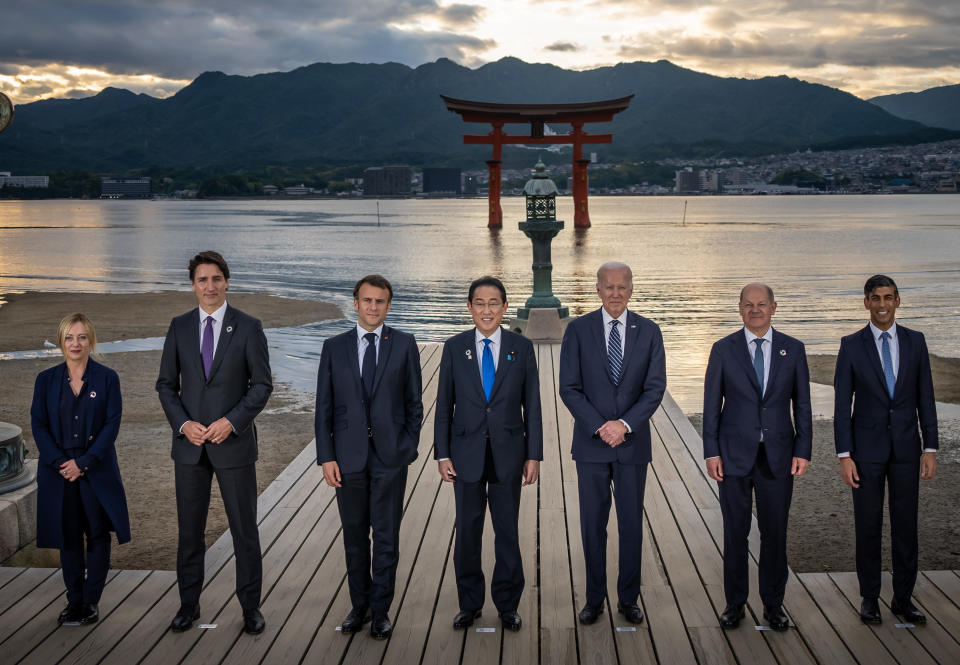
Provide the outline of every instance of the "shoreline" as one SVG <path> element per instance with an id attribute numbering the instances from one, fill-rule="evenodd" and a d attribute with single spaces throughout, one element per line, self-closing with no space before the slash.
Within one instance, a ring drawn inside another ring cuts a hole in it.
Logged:
<path id="1" fill-rule="evenodd" d="M 931 353 L 930 358 L 934 387 L 936 401 L 960 404 L 960 358 L 956 358 L 940 356 Z M 832 386 L 834 372 L 836 364 L 836 354 L 807 354 L 811 382 Z"/>

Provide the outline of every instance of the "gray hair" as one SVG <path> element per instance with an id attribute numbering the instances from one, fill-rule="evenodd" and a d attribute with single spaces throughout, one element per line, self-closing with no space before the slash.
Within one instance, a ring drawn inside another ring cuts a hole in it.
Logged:
<path id="1" fill-rule="evenodd" d="M 600 266 L 597 271 L 597 285 L 601 286 L 602 276 L 604 272 L 615 270 L 626 270 L 628 274 L 628 278 L 631 284 L 633 275 L 630 266 L 625 263 L 616 261 L 609 261 Z"/>
<path id="2" fill-rule="evenodd" d="M 744 286 L 741 291 L 740 294 L 739 302 L 743 302 L 744 295 L 747 290 L 753 287 L 762 287 L 766 289 L 767 294 L 768 298 L 771 303 L 775 301 L 773 289 L 768 285 L 764 283 L 757 282 L 753 282 Z"/>

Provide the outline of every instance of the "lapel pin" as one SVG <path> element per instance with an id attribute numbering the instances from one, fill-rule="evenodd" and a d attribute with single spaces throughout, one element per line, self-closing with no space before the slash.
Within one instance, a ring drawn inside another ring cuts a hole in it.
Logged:
<path id="1" fill-rule="evenodd" d="M 787 355 L 787 351 L 785 349 L 781 349 L 780 351 L 780 355 L 782 356 L 786 356 Z"/>
<path id="2" fill-rule="evenodd" d="M 631 323 L 630 328 L 635 328 L 633 329 L 637 328 L 637 325 L 636 324 L 632 324 Z"/>
<path id="3" fill-rule="evenodd" d="M 465 351 L 465 355 L 468 360 L 472 360 L 472 352 L 469 348 Z"/>
<path id="4" fill-rule="evenodd" d="M 226 329 L 227 334 L 228 333 L 232 333 L 233 329 L 233 327 L 232 326 L 228 326 Z"/>
<path id="5" fill-rule="evenodd" d="M 514 354 L 516 353 L 512 351 L 508 353 L 506 357 L 508 361 L 512 361 L 514 358 Z"/>
<path id="6" fill-rule="evenodd" d="M 91 391 L 89 395 L 89 396 L 91 399 L 96 398 L 97 393 L 95 391 Z"/>

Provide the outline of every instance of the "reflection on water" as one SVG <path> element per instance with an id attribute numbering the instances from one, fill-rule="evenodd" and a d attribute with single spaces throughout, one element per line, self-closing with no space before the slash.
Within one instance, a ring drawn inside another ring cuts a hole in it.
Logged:
<path id="1" fill-rule="evenodd" d="M 682 226 L 683 197 L 592 198 L 592 229 L 574 230 L 571 199 L 558 200 L 558 215 L 568 226 L 553 240 L 554 292 L 577 315 L 599 306 L 594 287 L 596 266 L 607 260 L 622 260 L 634 267 L 635 285 L 631 308 L 661 324 L 668 353 L 669 388 L 684 408 L 696 410 L 710 344 L 739 325 L 736 302 L 740 286 L 754 279 L 771 283 L 780 302 L 774 325 L 806 342 L 810 352 L 835 353 L 840 336 L 861 326 L 865 320 L 860 291 L 866 277 L 877 272 L 891 273 L 901 285 L 901 319 L 925 332 L 933 352 L 960 356 L 960 262 L 955 256 L 960 238 L 960 210 L 955 196 L 813 197 L 697 197 L 688 199 L 686 221 Z M 381 200 L 379 227 L 376 201 L 0 201 L 0 291 L 49 290 L 132 292 L 186 287 L 186 262 L 198 249 L 217 248 L 231 262 L 232 289 L 331 301 L 351 312 L 351 289 L 355 279 L 369 272 L 381 272 L 393 282 L 396 294 L 389 320 L 425 341 L 439 341 L 470 324 L 464 304 L 469 280 L 488 272 L 500 276 L 506 284 L 513 309 L 521 305 L 532 290 L 530 241 L 516 228 L 525 213 L 522 198 L 503 199 L 505 225 L 499 232 L 487 229 L 485 200 Z M 319 355 L 318 338 L 347 328 L 347 321 L 274 331 L 274 364 L 311 366 L 302 376 L 312 375 Z"/>

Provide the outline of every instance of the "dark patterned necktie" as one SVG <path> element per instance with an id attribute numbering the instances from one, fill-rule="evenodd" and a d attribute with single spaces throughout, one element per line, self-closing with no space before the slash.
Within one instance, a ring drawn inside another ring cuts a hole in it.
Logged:
<path id="1" fill-rule="evenodd" d="M 368 343 L 363 359 L 361 376 L 365 391 L 368 398 L 372 395 L 372 391 L 373 387 L 377 361 L 376 360 L 376 333 L 371 332 L 364 335 Z"/>
<path id="2" fill-rule="evenodd" d="M 201 355 L 205 377 L 209 378 L 214 352 L 214 333 L 213 326 L 214 318 L 211 316 L 206 316 L 206 324 L 203 333 L 201 347 Z"/>
<path id="3" fill-rule="evenodd" d="M 609 336 L 608 353 L 608 357 L 611 377 L 613 380 L 614 384 L 618 385 L 621 379 L 623 360 L 623 354 L 621 342 L 621 335 L 619 331 L 619 321 L 615 319 L 611 322 L 611 328 Z"/>

